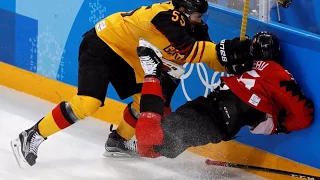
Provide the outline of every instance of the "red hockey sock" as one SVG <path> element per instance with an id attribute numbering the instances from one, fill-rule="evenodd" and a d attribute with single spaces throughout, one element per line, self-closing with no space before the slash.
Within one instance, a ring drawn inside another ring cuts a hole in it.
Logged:
<path id="1" fill-rule="evenodd" d="M 160 85 L 160 80 L 157 78 L 153 76 L 148 76 L 144 78 L 144 82 L 142 88 L 141 94 L 144 95 L 149 94 L 157 96 L 163 99 L 162 90 L 161 83 Z"/>
<path id="2" fill-rule="evenodd" d="M 140 104 L 140 116 L 137 123 L 136 128 L 136 137 L 138 141 L 138 150 L 141 156 L 146 157 L 151 157 L 153 158 L 161 156 L 159 154 L 154 152 L 153 145 L 162 145 L 163 137 L 163 132 L 161 126 L 161 120 L 164 113 L 164 101 L 162 95 L 162 90 L 160 80 L 154 77 L 150 76 L 149 77 L 145 77 L 143 85 L 141 95 L 142 93 Z"/>
<path id="3" fill-rule="evenodd" d="M 162 145 L 163 141 L 163 132 L 161 126 L 161 118 L 163 117 L 158 114 L 150 112 L 143 112 L 141 114 L 136 127 L 136 136 L 138 143 L 138 150 L 139 154 L 143 157 L 151 157 L 153 158 L 161 156 L 159 154 L 154 152 L 153 146 L 156 145 Z"/>

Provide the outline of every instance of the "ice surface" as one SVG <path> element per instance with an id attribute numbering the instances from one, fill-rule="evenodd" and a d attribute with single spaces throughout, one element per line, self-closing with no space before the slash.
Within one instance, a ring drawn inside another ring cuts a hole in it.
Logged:
<path id="1" fill-rule="evenodd" d="M 109 124 L 93 118 L 88 118 L 75 124 L 61 132 L 49 137 L 41 146 L 38 153 L 39 157 L 36 165 L 25 170 L 20 169 L 12 153 L 10 146 L 10 140 L 16 138 L 21 131 L 30 127 L 36 123 L 39 119 L 52 109 L 56 105 L 40 99 L 2 86 L 0 86 L 0 180 L 189 180 L 196 179 L 200 180 L 223 179 L 234 179 L 255 180 L 264 179 L 250 173 L 237 169 L 210 166 L 204 165 L 205 157 L 199 156 L 187 151 L 175 159 L 157 158 L 158 159 L 135 158 L 108 158 L 103 156 L 104 150 L 104 144 L 109 132 Z"/>

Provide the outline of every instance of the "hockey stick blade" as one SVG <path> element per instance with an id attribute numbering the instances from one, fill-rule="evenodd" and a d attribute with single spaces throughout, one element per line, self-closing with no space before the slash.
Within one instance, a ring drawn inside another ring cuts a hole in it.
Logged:
<path id="1" fill-rule="evenodd" d="M 208 165 L 220 166 L 225 167 L 239 168 L 243 169 L 259 171 L 263 171 L 265 172 L 278 174 L 285 175 L 298 178 L 313 180 L 320 180 L 320 177 L 316 176 L 309 175 L 292 172 L 275 169 L 261 167 L 255 166 L 246 165 L 233 163 L 216 161 L 208 159 L 204 162 Z"/>

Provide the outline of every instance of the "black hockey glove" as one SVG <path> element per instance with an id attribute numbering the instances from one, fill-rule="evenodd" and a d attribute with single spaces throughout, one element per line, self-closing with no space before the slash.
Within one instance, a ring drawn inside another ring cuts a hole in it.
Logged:
<path id="1" fill-rule="evenodd" d="M 285 108 L 283 108 L 278 114 L 278 124 L 275 131 L 275 134 L 284 133 L 288 134 L 291 133 L 291 132 L 287 130 L 287 128 L 283 125 L 284 119 L 287 115 L 287 112 Z"/>
<path id="2" fill-rule="evenodd" d="M 276 126 L 275 134 L 283 133 L 288 134 L 292 133 L 291 132 L 287 130 L 287 129 L 284 125 L 280 124 L 278 124 L 277 128 Z"/>
<path id="3" fill-rule="evenodd" d="M 241 42 L 239 38 L 235 38 L 231 40 L 221 40 L 216 46 L 217 56 L 219 61 L 221 65 L 225 67 L 226 71 L 231 74 L 241 74 L 244 72 L 252 69 L 253 59 L 253 57 L 251 51 L 251 42 L 248 38 L 242 41 Z"/>
<path id="4" fill-rule="evenodd" d="M 240 74 L 240 75 L 247 71 L 248 71 L 252 70 L 253 64 L 253 59 L 248 59 L 246 62 L 238 64 L 232 65 L 226 65 L 225 67 L 226 71 L 230 74 Z"/>

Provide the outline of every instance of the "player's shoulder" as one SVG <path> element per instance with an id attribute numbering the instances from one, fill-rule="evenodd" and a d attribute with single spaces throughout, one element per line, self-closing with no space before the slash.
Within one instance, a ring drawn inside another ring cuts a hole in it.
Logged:
<path id="1" fill-rule="evenodd" d="M 152 5 L 152 7 L 151 7 L 154 14 L 154 18 L 152 19 L 152 23 L 157 26 L 169 26 L 173 25 L 174 26 L 185 27 L 187 19 L 184 14 L 174 9 L 174 7 L 171 2 L 160 3 Z"/>
<path id="2" fill-rule="evenodd" d="M 270 69 L 277 70 L 284 70 L 284 68 L 279 64 L 273 61 L 259 61 L 255 60 L 253 64 L 253 69 L 266 72 L 272 70 Z"/>
<path id="3" fill-rule="evenodd" d="M 160 17 L 168 18 L 172 16 L 172 12 L 174 11 L 174 7 L 171 2 L 171 1 L 168 2 L 158 3 L 148 6 L 147 9 L 149 9 L 150 8 L 155 16 L 157 17 L 161 16 Z"/>
<path id="4" fill-rule="evenodd" d="M 164 12 L 169 11 L 174 9 L 174 6 L 173 6 L 171 1 L 166 1 L 168 2 L 157 3 L 153 4 L 147 7 L 150 8 L 154 11 L 160 12 Z"/>
<path id="5" fill-rule="evenodd" d="M 286 69 L 280 64 L 276 62 L 272 61 L 264 61 L 269 64 L 269 67 L 268 68 L 272 71 L 273 70 L 274 71 L 281 72 L 285 73 L 286 71 Z"/>
<path id="6" fill-rule="evenodd" d="M 290 75 L 286 69 L 280 64 L 276 62 L 272 61 L 255 61 L 254 64 L 254 69 L 259 71 L 259 74 L 263 76 L 267 76 L 270 78 L 272 77 L 276 79 L 284 79 L 291 78 Z"/>

